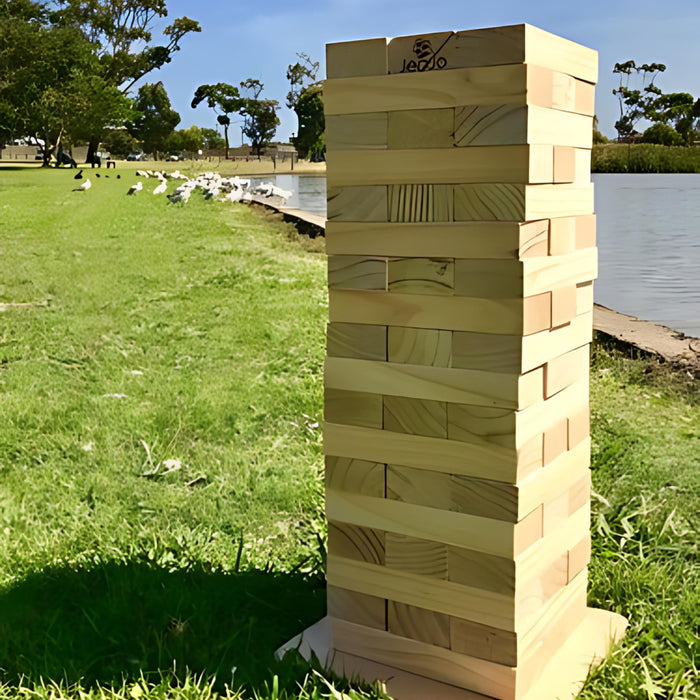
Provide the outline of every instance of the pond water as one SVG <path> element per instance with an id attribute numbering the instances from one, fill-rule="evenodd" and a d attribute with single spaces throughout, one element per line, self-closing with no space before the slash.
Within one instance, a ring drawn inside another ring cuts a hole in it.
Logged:
<path id="1" fill-rule="evenodd" d="M 700 175 L 631 175 L 601 174 L 594 175 L 599 255 L 599 277 L 595 285 L 595 302 L 625 313 L 665 325 L 693 336 L 700 337 Z M 295 192 L 286 205 L 326 216 L 326 182 L 324 177 L 312 176 L 280 175 L 275 179 L 278 186 Z"/>

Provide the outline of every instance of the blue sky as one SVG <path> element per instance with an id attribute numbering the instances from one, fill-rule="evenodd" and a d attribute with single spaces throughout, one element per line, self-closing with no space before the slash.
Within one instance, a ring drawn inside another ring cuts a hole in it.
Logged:
<path id="1" fill-rule="evenodd" d="M 295 2 L 276 0 L 240 3 L 229 0 L 168 0 L 169 20 L 185 15 L 200 22 L 203 33 L 186 37 L 171 64 L 147 77 L 149 82 L 162 80 L 182 120 L 180 126 L 216 126 L 215 115 L 203 104 L 193 111 L 190 104 L 195 88 L 202 83 L 228 82 L 235 85 L 249 77 L 260 79 L 265 84 L 264 96 L 280 101 L 278 140 L 285 140 L 297 129 L 295 114 L 284 106 L 288 85 L 285 75 L 288 64 L 296 62 L 296 52 L 305 52 L 321 63 L 320 77 L 325 77 L 325 43 L 514 24 L 526 22 L 598 50 L 600 63 L 595 105 L 602 132 L 612 137 L 619 108 L 611 90 L 618 84 L 612 70 L 615 62 L 633 59 L 638 63 L 658 62 L 667 64 L 667 71 L 655 81 L 664 92 L 684 91 L 700 97 L 700 2 L 696 0 L 675 0 L 667 4 L 645 0 L 556 0 L 333 0 L 299 0 Z M 240 144 L 240 131 L 231 129 L 231 145 Z"/>

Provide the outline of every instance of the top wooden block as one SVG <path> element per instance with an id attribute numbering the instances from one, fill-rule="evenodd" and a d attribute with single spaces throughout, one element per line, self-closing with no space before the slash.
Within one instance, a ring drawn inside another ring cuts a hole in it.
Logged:
<path id="1" fill-rule="evenodd" d="M 435 71 L 463 68 L 525 63 L 549 68 L 590 83 L 596 83 L 598 70 L 598 52 L 528 24 L 454 32 L 446 32 L 400 37 L 389 40 L 377 39 L 327 45 L 327 78 L 335 78 Z"/>

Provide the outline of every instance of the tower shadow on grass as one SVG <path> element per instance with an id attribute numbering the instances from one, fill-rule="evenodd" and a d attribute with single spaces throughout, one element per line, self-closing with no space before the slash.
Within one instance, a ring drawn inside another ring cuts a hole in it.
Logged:
<path id="1" fill-rule="evenodd" d="M 274 650 L 325 613 L 325 592 L 322 577 L 256 571 L 233 573 L 214 573 L 201 570 L 172 572 L 142 563 L 107 564 L 92 570 L 80 571 L 58 568 L 31 576 L 0 595 L 0 678 L 6 683 L 47 680 L 107 686 L 144 677 L 158 682 L 164 674 L 181 678 L 188 672 L 215 678 L 215 688 L 244 686 L 251 690 L 262 689 L 281 665 L 274 658 Z"/>

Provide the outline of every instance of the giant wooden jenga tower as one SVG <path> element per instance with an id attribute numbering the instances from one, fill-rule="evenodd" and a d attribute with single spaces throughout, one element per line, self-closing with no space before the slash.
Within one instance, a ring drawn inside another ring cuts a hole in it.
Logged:
<path id="1" fill-rule="evenodd" d="M 528 25 L 506 27 L 334 44 L 327 46 L 327 80 L 324 87 L 327 132 L 329 316 L 325 388 L 326 501 L 328 524 L 328 617 L 324 642 L 312 628 L 305 640 L 340 671 L 386 680 L 397 697 L 555 700 L 575 695 L 593 659 L 605 654 L 612 638 L 625 631 L 622 617 L 586 607 L 587 564 L 590 556 L 589 349 L 597 258 L 590 165 L 597 52 Z"/>

